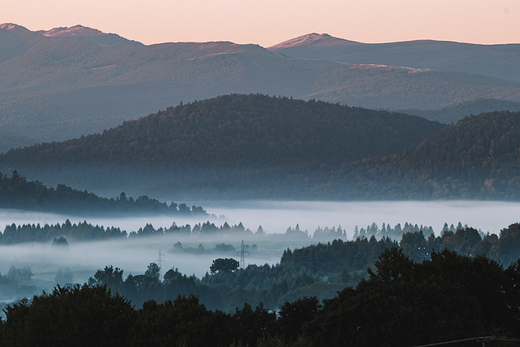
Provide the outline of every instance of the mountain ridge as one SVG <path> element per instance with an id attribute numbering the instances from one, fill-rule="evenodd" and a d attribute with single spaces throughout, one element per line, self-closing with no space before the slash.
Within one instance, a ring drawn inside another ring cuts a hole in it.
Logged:
<path id="1" fill-rule="evenodd" d="M 49 30 L 41 30 L 36 32 L 43 34 L 43 36 L 50 37 L 78 36 L 93 36 L 106 35 L 106 34 L 97 29 L 81 26 L 83 25 L 78 25 L 80 24 L 70 27 L 61 27 L 53 28 Z M 1 24 L 0 27 L 1 29 Z"/>
<path id="2" fill-rule="evenodd" d="M 284 96 L 307 100 L 312 99 L 376 109 L 433 109 L 479 97 L 520 101 L 520 82 L 464 73 L 439 71 L 423 67 L 402 67 L 365 61 L 349 64 L 327 60 L 316 60 L 292 58 L 253 44 L 242 45 L 224 41 L 196 43 L 164 43 L 146 46 L 112 34 L 99 35 L 95 28 L 92 36 L 79 35 L 84 27 L 77 27 L 56 29 L 57 33 L 78 29 L 76 36 L 48 37 L 13 24 L 3 24 L 0 34 L 0 126 L 9 139 L 18 139 L 10 144 L 6 141 L 0 142 L 0 151 L 6 151 L 14 147 L 52 141 L 60 141 L 95 133 L 120 125 L 125 120 L 136 119 L 151 112 L 184 102 L 208 99 L 219 95 L 256 93 Z M 339 46 L 314 47 L 326 49 Z"/>
<path id="3" fill-rule="evenodd" d="M 360 44 L 359 42 L 346 40 L 346 39 L 337 38 L 325 33 L 323 34 L 311 33 L 294 38 L 266 48 L 269 50 L 275 50 L 279 49 L 292 47 L 296 46 L 309 45 L 314 47 L 331 46 L 350 44 Z"/>
<path id="4" fill-rule="evenodd" d="M 451 71 L 475 74 L 480 74 L 503 79 L 508 79 L 520 82 L 520 65 L 516 58 L 520 53 L 520 44 L 495 44 L 485 45 L 451 41 L 419 40 L 378 43 L 366 43 L 327 45 L 313 45 L 311 41 L 303 41 L 299 44 L 295 44 L 306 35 L 271 46 L 271 50 L 289 57 L 316 60 L 316 59 L 334 61 L 347 64 L 376 64 L 417 68 L 429 68 L 440 71 Z M 341 43 L 341 38 L 330 38 Z"/>

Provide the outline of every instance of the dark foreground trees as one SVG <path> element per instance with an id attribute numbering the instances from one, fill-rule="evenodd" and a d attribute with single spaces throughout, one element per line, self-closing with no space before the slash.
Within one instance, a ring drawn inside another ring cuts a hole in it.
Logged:
<path id="1" fill-rule="evenodd" d="M 512 336 L 520 331 L 518 308 L 518 264 L 514 263 L 505 270 L 500 264 L 483 256 L 467 257 L 447 250 L 432 254 L 432 259 L 417 263 L 411 260 L 400 250 L 393 248 L 382 253 L 375 265 L 375 271 L 370 273 L 370 279 L 361 281 L 356 289 L 348 288 L 340 292 L 336 298 L 325 301 L 323 308 L 308 328 L 307 334 L 314 342 L 321 341 L 324 345 L 345 346 L 409 346 L 498 334 Z"/>
<path id="2" fill-rule="evenodd" d="M 49 294 L 45 293 L 40 296 L 34 296 L 30 302 L 26 299 L 5 309 L 6 320 L 2 327 L 0 345 L 5 346 L 120 346 L 127 345 L 130 341 L 129 327 L 133 325 L 137 314 L 128 300 L 117 294 L 113 294 L 105 287 L 84 285 L 71 287 L 57 287 Z"/>
<path id="3" fill-rule="evenodd" d="M 6 311 L 6 320 L 0 324 L 0 346 L 74 345 L 119 346 L 378 346 L 414 346 L 484 336 L 520 337 L 520 259 L 505 268 L 499 263 L 483 256 L 464 256 L 448 250 L 433 253 L 430 260 L 415 262 L 397 248 L 390 248 L 381 253 L 369 278 L 360 282 L 355 288 L 347 287 L 334 298 L 320 303 L 315 297 L 302 299 L 282 305 L 277 316 L 260 305 L 254 309 L 247 304 L 230 312 L 208 310 L 194 295 L 181 296 L 163 303 L 148 301 L 136 311 L 126 299 L 107 290 L 105 286 L 87 286 L 55 289 L 52 294 L 47 294 L 9 306 Z M 177 281 L 174 273 L 168 281 Z"/>

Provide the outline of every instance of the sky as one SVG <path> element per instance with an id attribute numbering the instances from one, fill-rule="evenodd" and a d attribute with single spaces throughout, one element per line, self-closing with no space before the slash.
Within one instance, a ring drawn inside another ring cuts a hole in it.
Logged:
<path id="1" fill-rule="evenodd" d="M 48 30 L 55 27 L 66 27 L 78 24 L 98 29 L 107 33 L 116 33 L 126 38 L 149 44 L 168 42 L 190 42 L 229 41 L 242 44 L 253 43 L 266 47 L 309 33 L 327 33 L 333 36 L 360 42 L 373 43 L 429 39 L 485 44 L 520 43 L 520 0 L 264 0 L 15 0 L 0 0 L 0 23 L 14 23 L 32 30 Z"/>

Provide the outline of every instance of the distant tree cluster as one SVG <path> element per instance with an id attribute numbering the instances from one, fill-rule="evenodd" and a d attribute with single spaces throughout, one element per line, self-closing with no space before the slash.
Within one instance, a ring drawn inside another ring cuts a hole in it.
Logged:
<path id="1" fill-rule="evenodd" d="M 67 219 L 65 223 L 52 225 L 46 224 L 43 226 L 31 224 L 26 224 L 18 226 L 14 223 L 5 227 L 4 231 L 0 236 L 0 244 L 8 245 L 13 244 L 33 242 L 47 242 L 52 241 L 52 246 L 68 246 L 68 240 L 81 241 L 107 240 L 112 239 L 127 239 L 127 232 L 116 227 L 107 227 L 106 229 L 102 226 L 95 225 L 90 224 L 85 221 L 77 224 L 73 224 Z"/>
<path id="2" fill-rule="evenodd" d="M 148 215 L 155 214 L 178 215 L 205 215 L 206 211 L 201 207 L 194 206 L 190 207 L 183 203 L 179 204 L 172 202 L 168 204 L 142 195 L 135 200 L 131 197 L 128 198 L 124 192 L 115 199 L 102 198 L 92 193 L 73 189 L 62 184 L 58 184 L 56 188 L 49 188 L 38 181 L 29 181 L 14 170 L 11 178 L 0 173 L 0 208 L 9 208 L 25 210 L 61 213 L 65 212 L 85 215 L 92 214 L 104 214 L 127 213 Z"/>
<path id="3" fill-rule="evenodd" d="M 31 282 L 33 274 L 31 268 L 25 265 L 23 268 L 18 268 L 15 266 L 13 264 L 5 275 L 0 274 L 0 294 L 6 297 L 20 297 L 26 295 L 28 296 L 33 294 L 36 290 L 36 288 Z"/>
<path id="4" fill-rule="evenodd" d="M 184 247 L 181 242 L 176 242 L 173 246 L 169 251 L 171 253 L 182 253 L 201 254 L 208 253 L 227 254 L 236 255 L 237 251 L 233 245 L 229 244 L 220 243 L 215 245 L 214 249 L 206 249 L 201 242 L 196 248 L 192 247 Z M 252 245 L 255 247 L 257 245 Z"/>
<path id="5" fill-rule="evenodd" d="M 358 229 L 358 226 L 355 227 L 353 239 L 362 238 L 364 237 L 369 238 L 374 235 L 378 239 L 388 237 L 395 240 L 400 240 L 404 234 L 409 233 L 417 232 L 421 231 L 425 237 L 429 237 L 434 232 L 431 226 L 415 225 L 406 222 L 403 227 L 399 222 L 393 228 L 388 224 L 383 223 L 380 230 L 378 226 L 375 222 L 365 228 Z M 452 231 L 456 231 L 455 230 L 452 225 Z M 461 224 L 459 228 L 462 228 Z"/>
<path id="6" fill-rule="evenodd" d="M 289 249 L 285 251 L 281 259 L 281 266 L 289 263 L 309 269 L 310 274 L 321 272 L 325 274 L 339 273 L 343 265 L 351 271 L 363 270 L 372 265 L 382 251 L 389 248 L 398 247 L 411 259 L 418 262 L 430 258 L 432 252 L 439 252 L 446 249 L 470 256 L 484 255 L 490 259 L 508 265 L 520 257 L 520 224 L 516 223 L 500 231 L 499 235 L 484 233 L 470 227 L 459 224 L 457 228 L 445 224 L 443 230 L 439 236 L 429 233 L 429 227 L 425 228 L 428 236 L 421 230 L 400 233 L 400 241 L 380 234 L 359 235 L 355 240 L 349 241 L 336 240 L 326 243 L 321 243 L 292 251 Z M 379 240 L 376 236 L 380 236 Z"/>
<path id="7" fill-rule="evenodd" d="M 231 273 L 237 271 L 239 267 L 239 263 L 237 260 L 230 258 L 219 258 L 214 260 L 210 268 L 210 270 L 212 274 L 217 273 Z"/>

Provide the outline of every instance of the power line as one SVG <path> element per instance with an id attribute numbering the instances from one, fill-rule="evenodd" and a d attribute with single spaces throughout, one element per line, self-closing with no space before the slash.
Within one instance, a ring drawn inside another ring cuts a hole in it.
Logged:
<path id="1" fill-rule="evenodd" d="M 485 336 L 481 337 L 476 337 L 464 339 L 448 341 L 430 344 L 421 345 L 413 346 L 414 347 L 423 347 L 436 346 L 452 344 L 462 342 L 473 341 L 478 342 L 482 342 L 482 346 L 485 347 L 485 342 L 487 341 L 491 341 L 498 340 L 496 341 L 516 342 L 520 342 L 520 339 L 516 338 L 503 337 L 497 336 Z"/>

